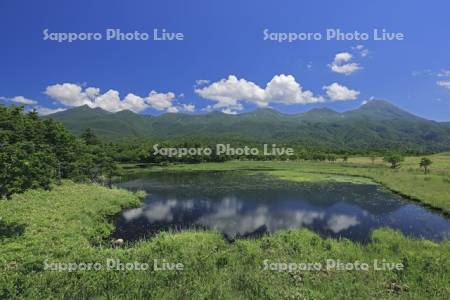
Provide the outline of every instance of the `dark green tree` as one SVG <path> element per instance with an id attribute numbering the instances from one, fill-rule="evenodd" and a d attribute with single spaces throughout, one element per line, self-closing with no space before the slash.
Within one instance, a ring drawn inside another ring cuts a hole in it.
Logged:
<path id="1" fill-rule="evenodd" d="M 419 164 L 420 168 L 423 168 L 424 170 L 425 175 L 429 170 L 430 169 L 428 169 L 431 164 L 432 164 L 432 160 L 426 157 L 422 157 L 424 158 L 421 158 L 421 160 Z"/>
<path id="2" fill-rule="evenodd" d="M 384 156 L 383 160 L 391 165 L 390 167 L 393 169 L 399 167 L 401 162 L 404 161 L 404 157 L 399 153 L 396 153 L 392 152 L 394 153 L 389 153 Z"/>
<path id="3" fill-rule="evenodd" d="M 85 142 L 88 145 L 95 145 L 99 144 L 99 140 L 97 136 L 95 134 L 91 128 L 87 128 L 83 133 L 81 136 L 81 137 Z"/>

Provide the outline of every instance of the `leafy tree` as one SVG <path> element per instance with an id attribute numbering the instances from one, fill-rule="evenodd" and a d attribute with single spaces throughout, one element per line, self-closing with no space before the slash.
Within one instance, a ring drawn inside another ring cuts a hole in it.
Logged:
<path id="1" fill-rule="evenodd" d="M 391 165 L 390 167 L 394 169 L 400 166 L 400 162 L 404 161 L 404 157 L 399 153 L 387 153 L 383 159 L 383 160 Z"/>
<path id="2" fill-rule="evenodd" d="M 81 136 L 81 137 L 85 142 L 88 145 L 95 145 L 99 144 L 99 140 L 97 136 L 95 134 L 91 128 L 87 128 L 83 133 Z"/>
<path id="3" fill-rule="evenodd" d="M 19 193 L 31 188 L 41 188 L 48 189 L 54 182 L 58 183 L 62 179 L 66 178 L 77 180 L 105 183 L 107 180 L 110 185 L 112 176 L 116 173 L 116 166 L 111 154 L 110 146 L 101 144 L 91 130 L 84 135 L 84 140 L 79 139 L 68 132 L 63 125 L 50 119 L 41 119 L 34 110 L 27 113 L 23 111 L 23 107 L 12 106 L 8 107 L 0 105 L 0 198 L 10 196 L 14 193 Z"/>
<path id="4" fill-rule="evenodd" d="M 330 155 L 327 155 L 327 160 L 330 162 L 335 162 L 336 160 L 336 156 L 332 154 L 328 154 Z"/>
<path id="5" fill-rule="evenodd" d="M 421 158 L 421 160 L 419 164 L 420 168 L 423 168 L 424 170 L 425 175 L 428 171 L 428 167 L 432 164 L 432 160 L 426 157 L 422 157 L 424 158 Z"/>

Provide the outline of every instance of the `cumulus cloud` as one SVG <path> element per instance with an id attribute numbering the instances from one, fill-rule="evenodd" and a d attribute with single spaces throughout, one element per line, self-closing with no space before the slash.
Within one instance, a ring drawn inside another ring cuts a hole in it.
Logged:
<path id="1" fill-rule="evenodd" d="M 152 90 L 149 94 L 146 99 L 146 101 L 149 105 L 157 110 L 163 110 L 168 109 L 172 107 L 173 103 L 172 103 L 175 98 L 175 94 L 171 92 L 165 93 L 157 93 L 156 91 Z"/>
<path id="2" fill-rule="evenodd" d="M 450 81 L 448 80 L 440 80 L 442 81 L 438 81 L 436 82 L 438 86 L 445 87 L 443 88 L 450 89 Z"/>
<path id="3" fill-rule="evenodd" d="M 333 61 L 329 66 L 332 71 L 338 73 L 346 75 L 349 75 L 363 68 L 357 63 L 351 62 L 352 58 L 353 58 L 352 54 L 351 54 L 347 52 L 336 53 L 334 60 Z"/>
<path id="4" fill-rule="evenodd" d="M 182 105 L 172 106 L 167 109 L 167 112 L 172 113 L 184 112 L 191 113 L 195 112 L 195 105 L 191 104 L 180 104 Z"/>
<path id="5" fill-rule="evenodd" d="M 229 75 L 229 77 L 213 83 L 205 87 L 195 89 L 195 92 L 205 99 L 212 100 L 217 102 L 214 106 L 215 109 L 226 108 L 240 108 L 239 101 L 242 100 L 259 103 L 262 107 L 265 100 L 265 94 L 264 90 L 254 83 L 245 79 L 239 79 L 233 75 Z"/>
<path id="6" fill-rule="evenodd" d="M 148 108 L 153 108 L 160 111 L 166 111 L 177 112 L 178 108 L 174 107 L 175 94 L 173 92 L 163 93 L 159 93 L 153 90 L 145 97 L 138 96 L 132 93 L 127 94 L 122 100 L 118 91 L 111 89 L 102 94 L 99 88 L 91 87 L 84 88 L 80 85 L 71 83 L 65 83 L 48 86 L 45 91 L 45 94 L 58 102 L 70 107 L 74 107 L 78 106 L 87 105 L 92 108 L 99 107 L 107 111 L 116 112 L 123 110 L 129 110 L 138 113 L 143 111 Z"/>
<path id="7" fill-rule="evenodd" d="M 296 104 L 302 104 L 320 102 L 324 99 L 320 97 L 315 97 L 311 91 L 303 91 L 301 86 L 292 75 L 288 75 L 280 74 L 273 77 L 267 84 L 265 88 L 262 88 L 253 82 L 242 78 L 240 79 L 233 75 L 229 75 L 228 78 L 220 80 L 202 88 L 195 89 L 195 92 L 202 97 L 217 102 L 210 108 L 215 109 L 220 109 L 225 113 L 233 114 L 243 109 L 242 101 L 253 103 L 260 107 L 266 107 L 271 103 Z"/>
<path id="8" fill-rule="evenodd" d="M 1 98 L 0 96 L 0 100 L 9 101 L 16 103 L 22 104 L 25 105 L 36 105 L 37 103 L 37 101 L 26 98 L 24 96 L 6 97 L 2 96 Z"/>
<path id="9" fill-rule="evenodd" d="M 350 89 L 336 82 L 335 82 L 331 84 L 323 87 L 328 97 L 333 101 L 340 101 L 355 100 L 361 92 L 354 90 Z"/>
<path id="10" fill-rule="evenodd" d="M 292 75 L 286 75 L 282 74 L 274 76 L 272 80 L 267 84 L 265 91 L 267 98 L 267 102 L 277 102 L 287 104 L 306 104 L 311 103 L 322 102 L 323 99 L 319 97 L 315 97 L 311 91 L 303 91 L 302 88 Z"/>
<path id="11" fill-rule="evenodd" d="M 59 102 L 67 106 L 78 106 L 87 105 L 91 104 L 92 100 L 85 91 L 82 90 L 82 87 L 76 84 L 68 83 L 61 84 L 57 84 L 53 85 L 47 87 L 44 93 Z M 96 89 L 93 88 L 87 88 L 91 92 Z M 95 91 L 99 92 L 98 90 Z"/>
<path id="12" fill-rule="evenodd" d="M 183 104 L 182 103 L 181 108 L 183 111 L 192 113 L 195 112 L 195 105 L 191 104 Z"/>

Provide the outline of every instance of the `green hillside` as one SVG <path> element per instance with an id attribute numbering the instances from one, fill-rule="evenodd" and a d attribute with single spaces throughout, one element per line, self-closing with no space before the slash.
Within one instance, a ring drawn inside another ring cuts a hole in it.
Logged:
<path id="1" fill-rule="evenodd" d="M 271 109 L 261 109 L 236 115 L 229 115 L 217 112 L 198 115 L 168 113 L 158 116 L 139 115 L 129 111 L 123 111 L 116 113 L 109 113 L 98 108 L 92 109 L 86 106 L 75 108 L 48 116 L 61 122 L 73 133 L 80 134 L 87 128 L 91 128 L 102 138 L 117 138 L 130 137 L 163 139 L 200 137 L 213 139 L 230 138 L 262 143 L 269 142 L 306 145 L 312 147 L 329 148 L 345 150 L 369 150 L 396 149 L 429 152 L 450 150 L 450 124 L 427 120 L 411 114 L 385 101 L 373 100 L 355 110 L 339 113 L 327 108 L 315 109 L 299 114 L 287 115 Z"/>

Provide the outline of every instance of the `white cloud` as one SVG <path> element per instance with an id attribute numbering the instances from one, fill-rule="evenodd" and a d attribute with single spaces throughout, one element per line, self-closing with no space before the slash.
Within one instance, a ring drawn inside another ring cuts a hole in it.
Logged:
<path id="1" fill-rule="evenodd" d="M 320 102 L 323 100 L 319 97 L 315 97 L 311 91 L 303 91 L 302 88 L 292 75 L 286 75 L 282 74 L 274 76 L 272 80 L 267 84 L 265 91 L 267 102 L 277 102 L 287 104 L 304 104 Z"/>
<path id="2" fill-rule="evenodd" d="M 254 83 L 243 79 L 239 79 L 233 75 L 229 75 L 229 77 L 213 83 L 206 87 L 199 89 L 195 89 L 195 92 L 205 99 L 213 100 L 217 102 L 214 106 L 214 108 L 235 108 L 239 107 L 238 101 L 243 100 L 259 103 L 264 103 L 265 94 L 264 90 Z"/>
<path id="3" fill-rule="evenodd" d="M 4 100 L 6 101 L 8 100 L 12 102 L 27 105 L 36 105 L 37 103 L 37 101 L 26 98 L 23 96 L 16 96 L 14 97 L 0 97 L 0 100 Z"/>
<path id="4" fill-rule="evenodd" d="M 4 100 L 31 106 L 26 110 L 33 110 L 33 109 L 37 111 L 39 115 L 47 115 L 63 111 L 66 109 L 64 108 L 49 108 L 41 106 L 42 105 L 37 105 L 38 103 L 37 101 L 26 98 L 22 96 L 16 96 L 11 98 L 7 97 L 0 97 L 0 100 Z"/>
<path id="5" fill-rule="evenodd" d="M 195 112 L 195 105 L 191 104 L 180 104 L 182 105 L 172 106 L 167 109 L 167 112 L 171 113 L 186 112 L 191 113 Z"/>
<path id="6" fill-rule="evenodd" d="M 85 93 L 86 95 L 90 100 L 94 100 L 100 93 L 100 89 L 98 88 L 88 87 L 87 89 L 86 87 Z"/>
<path id="7" fill-rule="evenodd" d="M 174 106 L 167 108 L 167 112 L 172 113 L 178 113 L 179 111 L 180 110 L 176 107 L 172 107 Z"/>
<path id="8" fill-rule="evenodd" d="M 89 95 L 85 92 L 83 92 L 82 87 L 76 84 L 68 83 L 61 84 L 57 84 L 47 87 L 44 93 L 52 98 L 65 105 L 70 106 L 78 106 L 87 105 L 91 104 L 91 99 L 88 97 L 92 96 L 92 89 L 88 88 L 90 92 L 89 91 Z"/>
<path id="9" fill-rule="evenodd" d="M 88 105 L 92 107 L 99 107 L 105 110 L 113 112 L 116 112 L 124 109 L 120 100 L 119 93 L 118 91 L 109 89 L 106 93 L 105 93 L 95 98 L 93 102 L 88 102 Z"/>
<path id="10" fill-rule="evenodd" d="M 37 104 L 37 101 L 32 100 L 24 97 L 22 96 L 16 96 L 10 99 L 13 102 L 28 105 L 33 105 Z"/>
<path id="11" fill-rule="evenodd" d="M 361 57 L 367 57 L 369 55 L 369 51 L 365 46 L 360 44 L 361 45 L 358 45 L 354 47 L 352 47 L 352 49 L 358 52 Z"/>
<path id="12" fill-rule="evenodd" d="M 327 96 L 333 101 L 340 101 L 355 100 L 361 92 L 354 90 L 350 89 L 345 86 L 341 85 L 336 82 L 335 82 L 330 85 L 322 87 L 326 92 Z"/>
<path id="13" fill-rule="evenodd" d="M 118 91 L 111 89 L 101 95 L 99 88 L 89 87 L 83 90 L 83 87 L 79 85 L 71 83 L 64 83 L 62 84 L 55 84 L 46 88 L 45 94 L 49 96 L 58 102 L 70 107 L 86 105 L 93 107 L 99 107 L 107 111 L 116 112 L 123 110 L 129 110 L 138 113 L 144 111 L 145 109 L 152 108 L 161 111 L 165 110 L 174 112 L 179 110 L 174 107 L 175 94 L 173 92 L 163 93 L 159 93 L 153 90 L 149 93 L 147 97 L 141 97 L 132 93 L 127 94 L 125 98 L 121 99 Z"/>
<path id="14" fill-rule="evenodd" d="M 197 86 L 206 85 L 210 83 L 210 80 L 202 79 L 198 79 L 200 80 L 196 80 L 195 85 Z"/>
<path id="15" fill-rule="evenodd" d="M 233 75 L 229 75 L 227 79 L 222 79 L 205 87 L 195 89 L 195 92 L 205 99 L 211 100 L 217 102 L 211 107 L 214 109 L 221 109 L 226 113 L 233 113 L 243 109 L 242 101 L 253 103 L 260 107 L 267 107 L 269 103 L 298 104 L 321 102 L 323 99 L 320 97 L 315 97 L 311 91 L 303 91 L 302 88 L 292 75 L 286 75 L 282 74 L 274 76 L 264 89 L 252 82 L 242 78 L 240 79 Z"/>
<path id="16" fill-rule="evenodd" d="M 193 113 L 191 112 L 195 112 L 195 105 L 191 104 L 182 104 L 181 106 L 183 111 L 189 112 Z"/>
<path id="17" fill-rule="evenodd" d="M 54 109 L 45 107 L 38 105 L 34 107 L 33 107 L 38 113 L 40 115 L 47 115 L 63 111 L 67 110 L 66 109 L 62 108 L 56 108 Z"/>
<path id="18" fill-rule="evenodd" d="M 352 58 L 352 54 L 351 54 L 347 52 L 336 53 L 334 60 L 333 61 L 329 66 L 332 71 L 338 73 L 342 74 L 349 75 L 363 68 L 357 63 L 352 63 L 350 62 Z"/>
<path id="19" fill-rule="evenodd" d="M 139 112 L 143 111 L 147 109 L 147 105 L 144 100 L 141 97 L 131 93 L 129 93 L 124 99 L 122 103 L 122 108 L 125 109 L 130 110 L 134 112 Z"/>
<path id="20" fill-rule="evenodd" d="M 352 54 L 351 54 L 347 52 L 336 53 L 334 60 L 335 63 L 341 63 L 350 61 L 352 58 Z"/>
<path id="21" fill-rule="evenodd" d="M 435 83 L 439 86 L 443 87 L 447 89 L 450 89 L 450 81 L 448 80 L 440 80 L 442 81 L 438 81 Z"/>
<path id="22" fill-rule="evenodd" d="M 450 70 L 442 70 L 436 75 L 439 77 L 450 77 Z"/>
<path id="23" fill-rule="evenodd" d="M 220 111 L 226 114 L 235 115 L 238 113 L 236 110 L 233 110 L 229 108 L 225 108 Z"/>
<path id="24" fill-rule="evenodd" d="M 172 103 L 175 98 L 175 94 L 171 92 L 165 93 L 158 93 L 155 91 L 153 89 L 145 99 L 145 102 L 153 108 L 157 110 L 162 110 L 169 109 L 174 104 Z"/>

